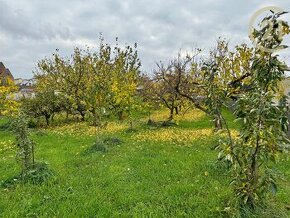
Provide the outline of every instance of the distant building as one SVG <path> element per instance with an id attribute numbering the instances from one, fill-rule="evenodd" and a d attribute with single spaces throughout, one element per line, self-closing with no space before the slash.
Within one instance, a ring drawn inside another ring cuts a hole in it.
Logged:
<path id="1" fill-rule="evenodd" d="M 15 94 L 15 99 L 18 100 L 22 98 L 34 98 L 35 96 L 35 80 L 33 79 L 15 79 L 15 84 L 19 87 L 19 91 L 16 93 Z"/>
<path id="2" fill-rule="evenodd" d="M 36 82 L 35 83 L 35 79 L 24 79 L 18 78 L 14 80 L 16 85 L 20 87 L 21 88 L 34 87 Z"/>
<path id="3" fill-rule="evenodd" d="M 6 84 L 8 79 L 12 80 L 13 81 L 15 85 L 19 87 L 18 92 L 17 92 L 13 94 L 13 98 L 16 100 L 19 100 L 23 98 L 33 98 L 35 95 L 35 80 L 33 79 L 23 79 L 19 78 L 15 79 L 9 69 L 4 66 L 3 62 L 0 62 L 0 80 L 4 85 Z"/>
<path id="4" fill-rule="evenodd" d="M 14 81 L 14 78 L 12 74 L 9 69 L 5 67 L 5 66 L 1 61 L 0 64 L 0 78 L 1 82 L 6 83 L 9 78 L 10 80 Z"/>

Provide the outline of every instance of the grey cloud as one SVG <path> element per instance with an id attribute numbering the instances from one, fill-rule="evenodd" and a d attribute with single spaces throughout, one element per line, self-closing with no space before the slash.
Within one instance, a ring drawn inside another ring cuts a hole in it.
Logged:
<path id="1" fill-rule="evenodd" d="M 21 9 L 13 8 L 7 3 L 0 1 L 0 24 L 1 32 L 7 33 L 7 36 L 17 39 L 22 39 L 22 38 L 43 40 L 47 39 L 51 39 L 56 37 L 67 38 L 70 36 L 68 27 L 59 25 L 55 25 L 49 21 L 49 19 L 42 18 L 39 14 L 35 14 L 25 13 L 25 10 Z"/>
<path id="2" fill-rule="evenodd" d="M 88 45 L 97 47 L 99 34 L 101 31 L 108 42 L 113 43 L 116 36 L 118 36 L 121 44 L 127 43 L 129 44 L 138 43 L 138 48 L 144 71 L 150 72 L 155 66 L 155 62 L 161 60 L 165 61 L 175 56 L 180 49 L 190 50 L 194 47 L 199 47 L 208 51 L 212 47 L 219 36 L 228 38 L 234 44 L 245 42 L 250 43 L 248 39 L 248 22 L 252 14 L 258 9 L 264 6 L 275 5 L 290 10 L 290 2 L 283 0 L 270 0 L 266 1 L 254 0 L 250 1 L 238 0 L 207 0 L 199 1 L 185 0 L 181 1 L 171 0 L 94 0 L 52 0 L 48 1 L 30 0 L 0 0 L 0 60 L 6 64 L 17 77 L 30 77 L 37 61 L 52 54 L 58 47 L 62 54 L 67 56 L 72 52 L 74 47 Z M 282 54 L 289 59 L 289 50 Z M 289 14 L 286 19 L 290 19 Z"/>

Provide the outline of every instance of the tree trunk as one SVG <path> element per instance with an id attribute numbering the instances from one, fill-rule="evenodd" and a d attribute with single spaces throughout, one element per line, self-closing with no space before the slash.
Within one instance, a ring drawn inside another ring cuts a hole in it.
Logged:
<path id="1" fill-rule="evenodd" d="M 54 120 L 54 118 L 55 114 L 53 113 L 52 112 L 51 121 L 52 123 Z"/>
<path id="2" fill-rule="evenodd" d="M 45 114 L 45 117 L 47 126 L 51 125 L 50 124 L 50 119 L 51 115 L 49 114 Z"/>
<path id="3" fill-rule="evenodd" d="M 81 120 L 82 122 L 85 121 L 85 113 L 83 111 L 79 111 L 81 116 Z"/>
<path id="4" fill-rule="evenodd" d="M 83 105 L 79 102 L 77 104 L 77 111 L 80 113 L 81 117 L 81 121 L 85 121 L 85 109 Z"/>
<path id="5" fill-rule="evenodd" d="M 171 107 L 170 110 L 170 115 L 168 119 L 168 120 L 172 120 L 173 118 L 174 111 L 174 107 Z"/>
<path id="6" fill-rule="evenodd" d="M 176 107 L 175 108 L 175 114 L 178 115 L 179 114 L 179 110 L 178 106 Z"/>
<path id="7" fill-rule="evenodd" d="M 118 119 L 120 120 L 124 120 L 125 118 L 123 110 L 122 110 L 118 112 Z"/>
<path id="8" fill-rule="evenodd" d="M 68 122 L 69 118 L 69 110 L 66 110 L 66 122 Z"/>

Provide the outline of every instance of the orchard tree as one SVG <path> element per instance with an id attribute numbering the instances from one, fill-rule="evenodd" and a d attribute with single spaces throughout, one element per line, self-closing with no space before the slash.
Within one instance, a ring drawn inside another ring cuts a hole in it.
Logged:
<path id="1" fill-rule="evenodd" d="M 270 190 L 275 193 L 277 188 L 277 178 L 271 162 L 275 162 L 277 157 L 285 148 L 289 141 L 286 136 L 285 130 L 287 129 L 288 123 L 285 113 L 287 109 L 285 104 L 276 105 L 273 100 L 278 89 L 278 84 L 284 77 L 284 72 L 287 66 L 278 59 L 277 50 L 288 47 L 281 44 L 284 36 L 290 33 L 288 24 L 278 18 L 286 12 L 274 13 L 264 19 L 262 23 L 266 25 L 260 30 L 254 29 L 253 34 L 254 38 L 258 42 L 255 46 L 254 57 L 251 63 L 250 73 L 251 75 L 249 83 L 251 88 L 239 96 L 235 110 L 235 114 L 242 123 L 242 128 L 240 132 L 240 137 L 237 141 L 232 139 L 230 131 L 228 131 L 228 139 L 220 144 L 220 158 L 224 158 L 232 162 L 235 174 L 233 181 L 236 195 L 239 201 L 240 205 L 254 208 L 260 203 L 264 202 Z"/>
<path id="2" fill-rule="evenodd" d="M 179 54 L 177 58 L 173 60 L 166 66 L 162 64 L 158 65 L 159 70 L 155 74 L 155 82 L 153 85 L 156 97 L 160 101 L 170 110 L 170 115 L 169 119 L 173 119 L 174 110 L 177 114 L 185 102 L 188 101 L 196 108 L 211 116 L 215 121 L 216 127 L 221 128 L 221 122 L 219 116 L 215 114 L 216 110 L 214 110 L 213 105 L 208 104 L 207 98 L 214 96 L 209 94 L 208 90 L 209 88 L 218 87 L 218 84 L 214 84 L 219 79 L 215 77 L 217 70 L 216 64 L 213 60 L 207 61 L 198 58 L 201 50 L 197 48 L 193 55 L 187 55 L 183 57 Z"/>
<path id="3" fill-rule="evenodd" d="M 30 99 L 24 99 L 22 105 L 22 109 L 26 114 L 36 118 L 43 117 L 45 118 L 46 124 L 48 126 L 50 125 L 50 121 L 53 121 L 54 115 L 62 110 L 62 99 L 52 90 L 53 91 L 40 92 L 36 92 L 35 97 Z"/>
<path id="4" fill-rule="evenodd" d="M 62 99 L 62 109 L 66 111 L 67 115 L 72 112 L 77 111 L 80 115 L 83 122 L 88 114 L 92 119 L 92 123 L 98 126 L 102 115 L 110 110 L 118 115 L 122 119 L 125 113 L 129 113 L 135 106 L 135 101 L 137 84 L 137 80 L 139 75 L 140 61 L 136 49 L 137 44 L 134 49 L 128 46 L 123 49 L 117 45 L 113 48 L 109 45 L 104 43 L 104 39 L 100 35 L 100 46 L 97 52 L 92 51 L 90 48 L 84 49 L 75 48 L 74 52 L 70 58 L 63 58 L 58 53 L 54 54 L 52 59 L 44 59 L 38 63 L 38 68 L 35 74 L 37 80 L 37 84 L 41 93 L 48 92 L 57 94 L 58 98 Z"/>
<path id="5" fill-rule="evenodd" d="M 236 46 L 234 51 L 229 51 L 228 42 L 224 40 L 219 40 L 215 49 L 211 51 L 209 57 L 201 62 L 201 66 L 200 69 L 193 68 L 193 72 L 199 70 L 198 76 L 195 80 L 203 90 L 205 97 L 203 102 L 207 112 L 213 119 L 216 130 L 223 128 L 223 125 L 227 125 L 224 121 L 222 114 L 222 110 L 225 108 L 229 108 L 232 110 L 236 100 L 238 99 L 239 95 L 247 91 L 250 87 L 250 75 L 251 61 L 253 57 L 253 50 L 244 44 Z"/>
<path id="6" fill-rule="evenodd" d="M 157 91 L 155 85 L 155 81 L 151 78 L 149 74 L 144 73 L 142 74 L 141 74 L 138 80 L 137 95 L 139 100 L 142 101 L 142 107 L 143 111 L 141 112 L 145 112 L 148 116 L 148 121 L 149 123 L 152 122 L 151 117 L 151 111 L 155 110 L 160 109 L 160 100 L 157 96 Z"/>
<path id="7" fill-rule="evenodd" d="M 86 91 L 88 79 L 89 78 L 88 73 L 89 70 L 86 55 L 83 54 L 81 49 L 77 48 L 75 48 L 74 52 L 72 55 L 71 60 L 65 61 L 67 62 L 65 70 L 63 73 L 62 79 L 67 90 L 61 89 L 60 92 L 65 94 L 66 95 L 71 99 L 73 107 L 76 111 L 78 111 L 81 116 L 81 120 L 83 121 L 85 120 L 85 116 L 88 109 L 85 100 L 85 96 L 87 95 Z"/>
<path id="8" fill-rule="evenodd" d="M 109 73 L 112 67 L 110 58 L 111 54 L 111 49 L 109 45 L 103 43 L 103 39 L 100 44 L 99 52 L 91 54 L 92 53 L 88 52 L 87 75 L 86 89 L 84 97 L 87 107 L 89 111 L 92 115 L 93 120 L 92 124 L 95 126 L 101 125 L 101 119 L 104 114 L 108 109 L 108 105 L 110 94 L 109 96 L 110 86 L 110 75 Z"/>
<path id="9" fill-rule="evenodd" d="M 86 111 L 86 106 L 84 101 L 84 97 L 86 84 L 86 68 L 85 59 L 82 54 L 82 52 L 79 48 L 75 48 L 74 52 L 71 57 L 71 59 L 62 58 L 58 53 L 54 54 L 52 59 L 47 59 L 41 60 L 38 64 L 38 68 L 35 74 L 37 81 L 37 86 L 40 87 L 41 91 L 47 90 L 56 92 L 60 94 L 66 101 L 66 108 L 67 112 L 74 110 L 78 111 L 84 121 L 85 117 Z"/>
<path id="10" fill-rule="evenodd" d="M 154 73 L 152 88 L 153 92 L 153 99 L 159 102 L 170 110 L 169 119 L 171 121 L 174 117 L 174 113 L 178 115 L 186 101 L 186 98 L 195 104 L 196 107 L 204 111 L 205 110 L 199 103 L 198 97 L 199 98 L 197 89 L 189 94 L 189 91 L 192 91 L 193 89 L 189 90 L 189 80 L 191 79 L 190 75 L 190 71 L 191 67 L 195 60 L 194 60 L 198 53 L 194 55 L 188 55 L 184 58 L 179 54 L 177 58 L 169 62 L 169 64 L 165 65 L 162 63 L 157 64 L 157 69 Z M 199 52 L 199 50 L 196 51 Z"/>
<path id="11" fill-rule="evenodd" d="M 137 92 L 138 78 L 140 73 L 139 69 L 141 65 L 136 48 L 137 48 L 137 44 L 135 44 L 134 49 L 130 46 L 126 46 L 125 49 L 122 49 L 117 46 L 115 46 L 112 66 L 110 74 L 111 80 L 111 91 L 110 89 L 111 99 L 110 104 L 113 109 L 118 116 L 120 120 L 123 120 L 126 113 L 129 114 L 133 111 L 136 106 L 137 100 L 136 102 Z"/>
<path id="12" fill-rule="evenodd" d="M 47 110 L 47 106 L 45 98 L 47 97 L 48 102 L 57 100 L 55 98 L 61 98 L 61 109 L 66 112 L 66 118 L 68 119 L 69 114 L 72 113 L 72 102 L 70 98 L 65 93 L 61 92 L 61 88 L 66 89 L 67 93 L 69 90 L 63 81 L 64 74 L 67 70 L 67 64 L 65 60 L 59 56 L 56 52 L 51 59 L 46 58 L 38 62 L 38 66 L 35 72 L 34 71 L 34 75 L 36 82 L 36 99 L 26 99 L 24 102 L 24 110 L 35 117 L 45 116 L 48 125 L 52 110 Z M 35 107 L 34 113 L 30 112 L 32 107 Z M 48 116 L 47 111 L 51 111 Z"/>
<path id="13" fill-rule="evenodd" d="M 229 48 L 229 44 L 226 40 L 219 39 L 216 48 L 210 52 L 209 59 L 205 61 L 210 63 L 214 67 L 216 72 L 214 76 L 216 78 L 214 82 L 218 87 L 224 91 L 227 96 L 236 101 L 238 95 L 245 91 L 249 88 L 249 85 L 251 73 L 251 61 L 254 56 L 253 49 L 248 47 L 246 44 L 237 45 L 232 52 Z"/>
<path id="14" fill-rule="evenodd" d="M 251 76 L 250 69 L 250 61 L 253 57 L 253 50 L 244 44 L 237 46 L 234 51 L 230 51 L 227 41 L 219 39 L 216 48 L 212 50 L 207 58 L 200 57 L 201 50 L 197 48 L 194 55 L 188 55 L 182 59 L 180 56 L 174 60 L 170 64 L 167 68 L 163 67 L 161 69 L 161 79 L 166 82 L 170 88 L 171 92 L 175 93 L 191 102 L 196 108 L 206 113 L 213 119 L 216 129 L 221 129 L 223 125 L 221 114 L 220 115 L 222 107 L 227 107 L 237 100 L 237 96 L 250 88 L 249 77 Z M 168 80 L 173 74 L 169 72 L 174 72 L 174 78 L 173 82 Z M 170 71 L 169 69 L 175 69 Z"/>
<path id="15" fill-rule="evenodd" d="M 17 148 L 17 153 L 16 158 L 17 160 L 20 164 L 22 171 L 21 175 L 24 176 L 25 173 L 33 167 L 34 167 L 35 162 L 34 157 L 34 142 L 30 139 L 28 127 L 28 118 L 24 113 L 20 112 L 17 117 L 14 121 L 12 125 L 16 138 L 15 140 Z"/>

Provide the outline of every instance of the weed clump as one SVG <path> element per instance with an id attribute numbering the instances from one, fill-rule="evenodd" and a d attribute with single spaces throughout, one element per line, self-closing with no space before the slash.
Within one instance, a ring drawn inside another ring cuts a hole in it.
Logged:
<path id="1" fill-rule="evenodd" d="M 178 125 L 176 121 L 172 119 L 171 120 L 161 121 L 155 121 L 151 119 L 150 118 L 147 122 L 147 125 L 150 127 L 167 127 L 176 126 Z"/>
<path id="2" fill-rule="evenodd" d="M 4 188 L 9 188 L 13 187 L 18 184 L 24 183 L 25 184 L 31 184 L 38 185 L 43 183 L 54 177 L 54 172 L 49 168 L 47 163 L 35 163 L 34 165 L 28 166 L 30 167 L 26 169 L 26 171 L 8 179 L 1 183 L 1 187 Z"/>
<path id="3" fill-rule="evenodd" d="M 124 142 L 120 139 L 116 137 L 106 137 L 108 138 L 101 139 L 97 139 L 93 145 L 87 149 L 85 150 L 84 154 L 89 154 L 99 152 L 105 153 L 109 151 L 110 149 L 123 143 Z"/>

